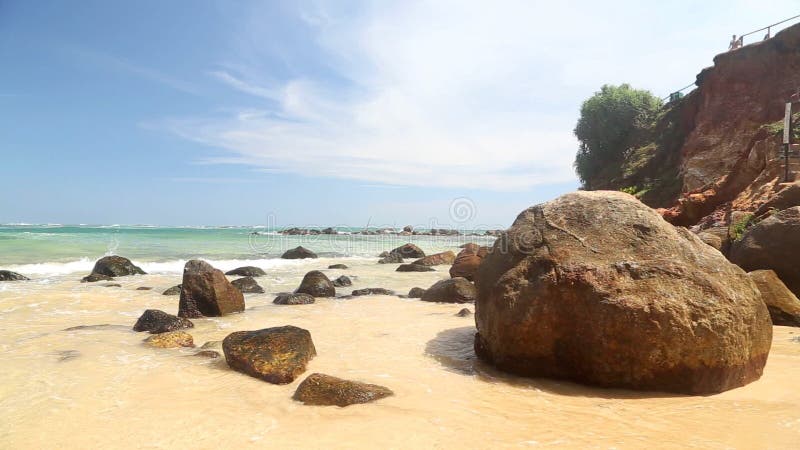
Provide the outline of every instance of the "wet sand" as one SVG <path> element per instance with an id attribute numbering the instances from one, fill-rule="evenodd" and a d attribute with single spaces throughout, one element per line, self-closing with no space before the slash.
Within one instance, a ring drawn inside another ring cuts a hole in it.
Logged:
<path id="1" fill-rule="evenodd" d="M 268 294 L 246 295 L 246 313 L 197 321 L 190 331 L 197 345 L 224 338 L 230 332 L 290 324 L 309 329 L 318 352 L 307 373 L 288 386 L 275 386 L 228 369 L 223 359 L 211 360 L 194 356 L 195 349 L 152 349 L 141 344 L 148 335 L 129 330 L 144 309 L 155 308 L 176 313 L 178 296 L 161 296 L 161 291 L 181 281 L 178 273 L 118 278 L 121 289 L 78 283 L 83 273 L 24 283 L 5 283 L 0 289 L 0 350 L 4 356 L 0 378 L 0 448 L 169 448 L 272 447 L 295 448 L 476 448 L 501 447 L 630 448 L 793 448 L 800 440 L 800 330 L 775 326 L 773 345 L 763 379 L 744 387 L 713 396 L 695 397 L 590 388 L 565 382 L 520 378 L 499 373 L 477 361 L 472 348 L 474 318 L 454 316 L 463 305 L 429 304 L 418 300 L 373 296 L 345 300 L 321 299 L 314 305 L 278 306 L 271 303 L 274 293 L 294 289 L 306 271 L 344 261 L 351 269 L 327 271 L 331 277 L 345 274 L 358 276 L 352 289 L 383 286 L 404 293 L 412 286 L 426 287 L 447 275 L 445 267 L 433 273 L 395 273 L 395 265 L 376 265 L 373 260 L 321 259 L 274 268 L 258 280 Z M 371 404 L 343 408 L 305 406 L 290 399 L 297 385 L 312 371 L 391 387 L 397 395 Z M 68 327 L 102 324 L 108 325 L 62 332 Z M 136 291 L 138 286 L 153 286 L 153 291 Z"/>

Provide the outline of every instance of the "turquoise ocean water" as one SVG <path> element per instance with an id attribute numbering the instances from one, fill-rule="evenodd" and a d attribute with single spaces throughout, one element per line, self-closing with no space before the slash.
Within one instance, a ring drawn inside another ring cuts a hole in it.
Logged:
<path id="1" fill-rule="evenodd" d="M 179 270 L 185 260 L 195 258 L 214 260 L 239 260 L 248 261 L 278 258 L 285 250 L 301 245 L 314 251 L 321 257 L 374 257 L 381 252 L 409 242 L 417 244 L 427 252 L 454 250 L 461 244 L 468 242 L 490 244 L 495 238 L 476 236 L 416 236 L 348 234 L 356 229 L 338 229 L 338 235 L 285 236 L 264 228 L 250 227 L 182 227 L 62 225 L 0 225 L 0 269 L 15 268 L 34 273 L 63 273 L 85 270 L 97 259 L 108 254 L 118 254 L 139 262 L 162 263 L 165 270 Z"/>

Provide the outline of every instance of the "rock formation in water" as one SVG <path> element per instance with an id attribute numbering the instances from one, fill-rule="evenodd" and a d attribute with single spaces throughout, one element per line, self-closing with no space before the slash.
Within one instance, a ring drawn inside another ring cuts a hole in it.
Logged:
<path id="1" fill-rule="evenodd" d="M 245 304 L 242 292 L 230 283 L 223 273 L 204 261 L 198 260 L 190 260 L 185 264 L 180 294 L 178 317 L 196 318 L 206 316 L 219 316 L 244 311 Z"/>
<path id="2" fill-rule="evenodd" d="M 458 277 L 439 281 L 427 289 L 421 297 L 421 301 L 449 303 L 470 303 L 474 302 L 477 294 L 476 288 L 473 283 L 461 277 Z"/>
<path id="3" fill-rule="evenodd" d="M 28 280 L 30 279 L 18 273 L 6 270 L 0 270 L 0 281 L 21 281 Z"/>
<path id="4" fill-rule="evenodd" d="M 126 276 L 139 274 L 143 275 L 146 274 L 140 267 L 134 265 L 129 259 L 119 256 L 106 256 L 97 261 L 91 273 L 113 277 Z"/>
<path id="5" fill-rule="evenodd" d="M 163 295 L 179 295 L 181 291 L 182 286 L 180 285 L 181 284 L 174 286 L 167 289 L 161 294 Z"/>
<path id="6" fill-rule="evenodd" d="M 283 259 L 299 259 L 318 258 L 318 256 L 312 251 L 301 246 L 295 247 L 297 248 L 287 250 L 281 257 Z"/>
<path id="7" fill-rule="evenodd" d="M 249 276 L 245 276 L 247 277 L 237 279 L 232 281 L 231 284 L 238 289 L 243 293 L 264 293 L 265 291 L 256 281 L 253 277 Z"/>
<path id="8" fill-rule="evenodd" d="M 295 293 L 302 293 L 310 295 L 314 297 L 335 297 L 335 287 L 329 278 L 325 274 L 320 271 L 315 270 L 307 273 L 304 277 Z"/>
<path id="9" fill-rule="evenodd" d="M 526 376 L 561 378 L 601 386 L 697 394 L 711 394 L 744 385 L 760 378 L 771 346 L 772 324 L 759 292 L 745 272 L 687 230 L 669 225 L 661 216 L 629 195 L 618 192 L 588 192 L 578 191 L 523 211 L 483 260 L 476 275 L 478 294 L 475 313 L 477 329 L 475 348 L 480 358 L 503 370 Z"/>
<path id="10" fill-rule="evenodd" d="M 394 254 L 398 255 L 403 258 L 421 258 L 425 257 L 425 253 L 417 246 L 415 244 L 407 243 L 390 251 L 390 254 Z"/>
<path id="11" fill-rule="evenodd" d="M 273 301 L 274 304 L 283 305 L 300 305 L 311 304 L 315 303 L 315 297 L 311 295 L 302 293 L 279 293 Z"/>
<path id="12" fill-rule="evenodd" d="M 456 255 L 451 251 L 446 251 L 444 252 L 438 253 L 431 255 L 426 256 L 422 258 L 416 260 L 411 263 L 412 264 L 427 266 L 433 266 L 438 265 L 451 264 L 455 261 Z"/>
<path id="13" fill-rule="evenodd" d="M 369 403 L 393 395 L 391 390 L 382 386 L 347 380 L 319 373 L 315 373 L 308 376 L 298 387 L 294 395 L 293 399 L 308 405 L 333 406 L 345 407 L 354 404 Z"/>
<path id="14" fill-rule="evenodd" d="M 392 264 L 403 263 L 403 258 L 400 254 L 394 253 L 388 253 L 384 252 L 385 256 L 381 256 L 378 262 L 380 264 Z"/>
<path id="15" fill-rule="evenodd" d="M 133 330 L 139 332 L 147 331 L 153 334 L 163 333 L 187 328 L 191 328 L 195 325 L 187 319 L 169 314 L 161 310 L 149 309 L 142 314 L 134 325 Z"/>
<path id="16" fill-rule="evenodd" d="M 341 276 L 333 280 L 332 283 L 335 287 L 344 287 L 351 286 L 352 282 L 350 278 L 344 275 L 341 275 Z"/>
<path id="17" fill-rule="evenodd" d="M 428 265 L 423 265 L 412 263 L 407 264 L 402 264 L 397 267 L 395 271 L 398 272 L 432 272 L 436 270 Z"/>
<path id="18" fill-rule="evenodd" d="M 144 343 L 149 346 L 159 348 L 169 348 L 190 347 L 194 347 L 193 339 L 191 335 L 182 331 L 172 331 L 156 334 L 155 334 L 144 340 Z"/>
<path id="19" fill-rule="evenodd" d="M 253 331 L 241 331 L 230 334 L 223 341 L 223 350 L 227 363 L 232 369 L 274 384 L 288 384 L 305 371 L 308 362 L 317 354 L 309 332 L 304 329 L 292 326 L 283 326 Z"/>
<path id="20" fill-rule="evenodd" d="M 266 274 L 264 270 L 260 268 L 253 266 L 244 266 L 229 271 L 224 274 L 226 275 L 233 276 L 252 277 L 256 277 L 265 276 Z"/>

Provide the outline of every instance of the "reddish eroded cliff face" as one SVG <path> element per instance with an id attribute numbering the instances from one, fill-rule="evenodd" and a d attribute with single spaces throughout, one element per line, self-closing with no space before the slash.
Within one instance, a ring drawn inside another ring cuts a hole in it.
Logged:
<path id="1" fill-rule="evenodd" d="M 800 88 L 800 23 L 782 31 L 771 39 L 718 55 L 714 58 L 714 66 L 703 70 L 697 77 L 698 89 L 691 94 L 697 105 L 692 128 L 686 137 L 681 150 L 680 172 L 683 184 L 682 193 L 676 205 L 664 211 L 665 218 L 674 224 L 688 226 L 697 224 L 706 216 L 706 221 L 725 216 L 731 210 L 754 211 L 788 185 L 783 184 L 782 161 L 779 156 L 780 138 L 767 125 L 783 119 L 785 102 Z"/>

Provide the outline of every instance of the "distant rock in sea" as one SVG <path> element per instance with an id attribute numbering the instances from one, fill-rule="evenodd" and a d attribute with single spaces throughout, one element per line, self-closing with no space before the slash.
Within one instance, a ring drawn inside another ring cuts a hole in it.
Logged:
<path id="1" fill-rule="evenodd" d="M 312 251 L 301 246 L 297 246 L 299 247 L 285 251 L 281 257 L 283 259 L 298 259 L 317 258 L 318 256 Z"/>
<path id="2" fill-rule="evenodd" d="M 418 287 L 414 287 L 409 290 L 409 291 L 407 295 L 408 298 L 421 298 L 423 294 L 424 296 L 425 290 L 425 289 Z"/>

